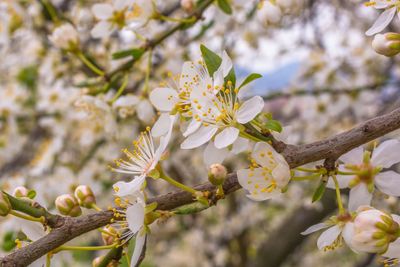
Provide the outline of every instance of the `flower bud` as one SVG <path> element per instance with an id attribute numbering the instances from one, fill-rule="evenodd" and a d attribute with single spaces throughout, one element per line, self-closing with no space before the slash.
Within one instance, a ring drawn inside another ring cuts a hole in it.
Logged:
<path id="1" fill-rule="evenodd" d="M 390 214 L 387 214 L 376 209 L 361 207 L 361 210 L 354 219 L 353 234 L 351 235 L 350 246 L 355 250 L 360 252 L 375 253 L 383 254 L 388 248 L 390 243 L 394 242 L 399 237 L 400 229 L 398 222 L 396 222 Z"/>
<path id="2" fill-rule="evenodd" d="M 213 185 L 218 186 L 223 184 L 226 178 L 227 174 L 227 170 L 224 165 L 218 164 L 212 164 L 209 169 L 208 176 L 209 181 L 213 184 Z"/>
<path id="3" fill-rule="evenodd" d="M 79 42 L 79 37 L 78 33 L 74 27 L 70 24 L 63 24 L 55 29 L 52 34 L 49 38 L 50 40 L 56 47 L 70 51 L 76 50 L 78 46 Z"/>
<path id="4" fill-rule="evenodd" d="M 56 198 L 55 203 L 56 207 L 61 214 L 69 216 L 74 217 L 80 216 L 82 213 L 82 211 L 77 200 L 76 201 L 75 197 L 69 194 L 63 194 L 65 195 L 61 195 Z"/>
<path id="5" fill-rule="evenodd" d="M 76 199 L 77 199 L 80 206 L 87 208 L 92 208 L 92 204 L 96 204 L 96 200 L 91 188 L 85 185 L 79 185 L 75 190 L 74 194 Z"/>
<path id="6" fill-rule="evenodd" d="M 258 20 L 266 26 L 270 25 L 271 24 L 276 24 L 281 20 L 282 14 L 280 7 L 274 4 L 269 1 L 262 1 L 264 2 L 260 2 L 258 9 L 257 16 Z"/>
<path id="7" fill-rule="evenodd" d="M 388 57 L 392 57 L 399 53 L 400 51 L 400 34 L 396 33 L 386 33 L 384 34 L 376 34 L 372 42 L 372 46 L 375 51 L 379 54 L 384 55 Z"/>
<path id="8" fill-rule="evenodd" d="M 4 216 L 8 215 L 12 208 L 11 204 L 8 198 L 5 194 L 6 193 L 1 192 L 0 197 L 0 216 Z"/>
<path id="9" fill-rule="evenodd" d="M 22 186 L 17 186 L 19 187 L 16 187 L 13 193 L 14 196 L 18 198 L 28 197 L 29 191 L 26 187 Z"/>
<path id="10" fill-rule="evenodd" d="M 101 234 L 103 242 L 107 245 L 111 245 L 115 243 L 117 239 L 117 235 L 118 233 L 116 229 L 114 227 L 110 226 L 105 226 L 107 227 L 104 227 L 102 232 Z"/>
<path id="11" fill-rule="evenodd" d="M 181 0 L 180 4 L 183 9 L 187 12 L 189 13 L 193 11 L 194 7 L 194 1 L 192 0 Z"/>
<path id="12" fill-rule="evenodd" d="M 95 258 L 92 262 L 92 266 L 95 267 L 99 267 L 102 262 L 104 258 L 104 256 L 102 256 Z M 118 261 L 114 260 L 111 260 L 107 265 L 106 267 L 118 267 L 119 265 Z"/>

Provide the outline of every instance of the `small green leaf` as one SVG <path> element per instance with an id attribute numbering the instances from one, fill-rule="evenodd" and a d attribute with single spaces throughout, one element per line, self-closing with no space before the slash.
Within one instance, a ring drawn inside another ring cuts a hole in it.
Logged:
<path id="1" fill-rule="evenodd" d="M 203 45 L 200 45 L 200 49 L 208 71 L 210 76 L 212 77 L 215 71 L 218 69 L 222 62 L 222 59 L 216 54 Z"/>
<path id="2" fill-rule="evenodd" d="M 279 134 L 282 130 L 282 127 L 279 121 L 274 120 L 270 120 L 266 122 L 265 127 L 270 130 L 277 132 L 279 132 Z"/>
<path id="3" fill-rule="evenodd" d="M 123 50 L 116 52 L 112 54 L 112 57 L 115 61 L 115 59 L 119 59 L 131 56 L 135 59 L 139 59 L 144 53 L 145 52 L 144 49 L 140 48 L 135 48 L 133 49 Z"/>
<path id="4" fill-rule="evenodd" d="M 232 14 L 232 9 L 230 4 L 228 0 L 218 0 L 218 5 L 221 10 L 225 13 L 229 15 Z"/>
<path id="5" fill-rule="evenodd" d="M 225 78 L 224 80 L 226 84 L 228 81 L 232 82 L 232 88 L 235 88 L 236 84 L 236 77 L 234 67 L 232 67 L 232 68 L 228 74 Z"/>
<path id="6" fill-rule="evenodd" d="M 262 75 L 255 73 L 251 73 L 253 74 L 248 75 L 239 87 L 239 89 L 240 89 L 251 82 L 262 77 Z"/>
<path id="7" fill-rule="evenodd" d="M 28 194 L 27 195 L 28 198 L 30 199 L 34 199 L 36 196 L 36 191 L 34 190 L 29 190 Z"/>
<path id="8" fill-rule="evenodd" d="M 322 179 L 319 184 L 313 195 L 312 200 L 313 203 L 320 200 L 322 197 L 325 191 L 327 183 L 324 179 Z"/>

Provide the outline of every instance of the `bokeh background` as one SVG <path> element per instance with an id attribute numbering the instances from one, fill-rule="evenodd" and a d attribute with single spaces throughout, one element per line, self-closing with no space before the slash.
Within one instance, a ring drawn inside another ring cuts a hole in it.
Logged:
<path id="1" fill-rule="evenodd" d="M 109 71 L 122 64 L 124 60 L 112 60 L 112 53 L 141 45 L 143 41 L 128 30 L 115 31 L 108 39 L 93 39 L 89 33 L 96 21 L 91 11 L 92 4 L 106 1 L 62 0 L 0 0 L 0 185 L 3 190 L 11 192 L 20 184 L 37 191 L 36 201 L 54 211 L 54 199 L 59 195 L 71 192 L 79 184 L 89 185 L 96 194 L 98 205 L 105 208 L 113 204 L 112 183 L 129 177 L 111 172 L 108 167 L 146 126 L 153 124 L 158 115 L 143 90 L 148 54 L 144 55 L 129 72 L 127 88 L 115 103 L 109 103 L 118 88 L 104 88 L 98 84 L 90 85 L 87 81 L 96 81 L 96 77 L 74 56 L 58 49 L 48 40 L 56 25 L 45 6 L 52 5 L 60 19 L 72 23 L 79 32 L 80 45 L 88 55 Z M 377 18 L 379 12 L 360 1 L 338 0 L 301 0 L 275 1 L 274 10 L 266 12 L 257 8 L 258 1 L 232 0 L 233 15 L 226 15 L 216 5 L 207 9 L 202 20 L 191 28 L 176 33 L 154 49 L 149 87 L 151 90 L 169 79 L 168 74 L 179 75 L 183 61 L 200 59 L 199 45 L 203 44 L 216 52 L 226 50 L 232 58 L 240 80 L 254 71 L 264 76 L 248 88 L 247 95 L 261 95 L 266 99 L 265 111 L 270 113 L 285 126 L 281 138 L 291 144 L 307 143 L 336 134 L 372 117 L 386 113 L 399 106 L 399 89 L 400 69 L 396 58 L 387 58 L 375 53 L 365 32 Z M 198 214 L 172 218 L 164 222 L 152 225 L 152 233 L 148 241 L 146 258 L 142 266 L 186 267 L 230 266 L 297 267 L 304 266 L 353 267 L 380 266 L 375 255 L 355 254 L 344 246 L 332 252 L 317 251 L 316 244 L 317 233 L 305 238 L 299 233 L 335 212 L 335 201 L 327 193 L 321 203 L 311 203 L 311 196 L 318 183 L 293 183 L 286 194 L 281 198 L 266 202 L 256 203 L 246 198 L 243 191 L 230 195 L 216 206 Z M 182 138 L 177 128 L 169 152 L 169 158 L 163 164 L 170 175 L 187 184 L 194 185 L 206 181 L 207 168 L 203 158 L 204 147 L 188 151 L 178 149 Z M 0 244 L 3 255 L 14 249 L 20 229 L 12 218 L 0 218 Z M 93 252 L 71 253 L 62 252 L 56 260 L 53 266 L 90 266 L 92 258 L 102 254 Z M 186 13 L 178 0 L 158 0 L 157 8 L 172 17 L 184 17 Z M 146 38 L 151 38 L 171 27 L 171 22 L 151 21 L 138 32 Z M 397 201 L 384 195 L 375 195 L 374 201 L 375 206 L 399 211 Z M 148 183 L 149 195 L 153 196 L 175 190 L 161 181 Z M 246 154 L 226 159 L 225 164 L 231 172 L 247 165 Z M 73 240 L 73 244 L 89 245 L 102 244 L 98 233 L 92 233 L 84 237 Z M 388 30 L 398 30 L 399 20 L 395 18 Z"/>

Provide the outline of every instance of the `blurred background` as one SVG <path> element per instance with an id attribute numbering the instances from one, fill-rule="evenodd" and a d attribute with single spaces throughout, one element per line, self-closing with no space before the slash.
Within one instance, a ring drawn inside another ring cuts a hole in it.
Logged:
<path id="1" fill-rule="evenodd" d="M 0 0 L 0 184 L 3 191 L 11 192 L 20 184 L 36 191 L 36 201 L 54 211 L 54 199 L 60 194 L 69 193 L 79 184 L 89 185 L 95 193 L 99 206 L 105 208 L 113 204 L 112 184 L 121 179 L 131 178 L 111 172 L 108 167 L 146 126 L 153 125 L 158 113 L 147 99 L 148 92 L 144 88 L 148 54 L 144 55 L 129 72 L 127 88 L 115 102 L 110 101 L 119 87 L 111 85 L 107 89 L 77 57 L 54 46 L 48 39 L 60 20 L 74 25 L 79 33 L 80 45 L 88 57 L 109 71 L 125 63 L 126 59 L 113 60 L 112 54 L 117 51 L 139 46 L 144 42 L 131 31 L 126 29 L 115 31 L 109 38 L 95 39 L 89 34 L 96 21 L 91 10 L 93 4 L 107 1 L 61 0 Z M 247 89 L 246 95 L 262 95 L 266 101 L 265 109 L 285 126 L 281 138 L 291 144 L 309 143 L 349 129 L 360 122 L 399 107 L 400 68 L 396 58 L 387 58 L 375 53 L 365 32 L 378 17 L 379 12 L 360 1 L 340 0 L 303 0 L 267 1 L 262 8 L 257 8 L 259 1 L 232 0 L 233 15 L 226 15 L 214 4 L 206 10 L 201 21 L 190 28 L 177 32 L 153 49 L 149 90 L 171 80 L 168 74 L 179 75 L 183 61 L 200 59 L 200 43 L 219 53 L 225 49 L 232 58 L 239 81 L 254 71 L 264 76 Z M 375 255 L 355 254 L 344 246 L 332 252 L 319 251 L 316 246 L 317 234 L 305 237 L 301 232 L 334 213 L 336 207 L 334 199 L 328 193 L 320 203 L 311 204 L 311 196 L 318 183 L 294 183 L 282 198 L 260 203 L 252 202 L 240 191 L 227 197 L 216 206 L 198 214 L 172 218 L 164 222 L 152 225 L 152 234 L 148 240 L 146 258 L 142 266 L 190 266 L 194 267 L 223 266 L 298 267 L 303 266 L 354 267 L 381 266 Z M 163 164 L 170 175 L 186 184 L 193 185 L 207 181 L 207 168 L 203 158 L 204 147 L 189 151 L 178 149 L 183 139 L 177 128 L 169 152 L 169 158 Z M 0 245 L 3 255 L 14 249 L 20 229 L 12 218 L 0 218 Z M 90 252 L 70 253 L 62 252 L 53 266 L 90 266 L 93 258 L 101 254 Z M 156 2 L 158 11 L 172 17 L 183 17 L 187 15 L 179 0 L 160 0 Z M 151 38 L 169 29 L 174 23 L 153 20 L 139 30 L 140 37 Z M 383 195 L 374 195 L 374 206 L 399 211 L 397 200 Z M 228 158 L 224 163 L 230 172 L 247 166 L 246 154 Z M 149 197 L 176 190 L 165 183 L 149 181 Z M 97 232 L 70 242 L 85 245 L 102 244 Z M 388 31 L 398 31 L 399 20 L 395 18 Z"/>

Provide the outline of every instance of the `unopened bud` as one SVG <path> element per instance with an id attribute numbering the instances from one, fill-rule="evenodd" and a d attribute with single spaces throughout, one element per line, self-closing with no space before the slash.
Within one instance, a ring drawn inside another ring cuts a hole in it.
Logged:
<path id="1" fill-rule="evenodd" d="M 102 256 L 95 258 L 92 262 L 92 266 L 95 267 L 96 267 L 100 266 L 103 260 L 104 260 L 104 256 Z M 105 266 L 108 267 L 118 267 L 119 265 L 118 261 L 114 260 L 112 260 Z"/>
<path id="2" fill-rule="evenodd" d="M 181 6 L 186 12 L 191 13 L 193 11 L 194 7 L 194 1 L 192 0 L 181 0 L 180 4 Z"/>
<path id="3" fill-rule="evenodd" d="M 0 197 L 0 216 L 4 216 L 8 215 L 12 208 L 11 204 L 8 198 L 5 194 L 6 193 L 1 192 Z"/>
<path id="4" fill-rule="evenodd" d="M 227 174 L 227 170 L 224 165 L 218 164 L 212 164 L 209 169 L 208 176 L 209 181 L 213 184 L 213 185 L 218 186 L 223 184 L 226 178 Z"/>
<path id="5" fill-rule="evenodd" d="M 376 34 L 372 42 L 372 46 L 375 51 L 379 54 L 384 55 L 388 57 L 392 57 L 399 53 L 400 51 L 400 34 L 396 33 L 388 32 L 390 33 L 380 34 Z"/>
<path id="6" fill-rule="evenodd" d="M 56 198 L 55 203 L 56 207 L 61 214 L 69 216 L 74 217 L 80 216 L 82 213 L 82 211 L 76 198 L 73 196 L 69 194 L 63 194 L 65 195 L 61 195 Z"/>
<path id="7" fill-rule="evenodd" d="M 87 208 L 92 208 L 93 204 L 96 204 L 96 200 L 91 188 L 85 185 L 79 185 L 75 190 L 74 194 L 76 199 L 77 199 L 80 206 Z"/>
<path id="8" fill-rule="evenodd" d="M 105 226 L 107 227 L 104 227 L 102 232 L 101 234 L 103 242 L 107 245 L 111 245 L 115 243 L 117 239 L 118 232 L 117 231 L 114 227 L 110 226 Z"/>
<path id="9" fill-rule="evenodd" d="M 22 186 L 17 186 L 19 187 L 16 187 L 13 193 L 14 196 L 18 198 L 28 197 L 29 191 L 26 187 Z"/>

